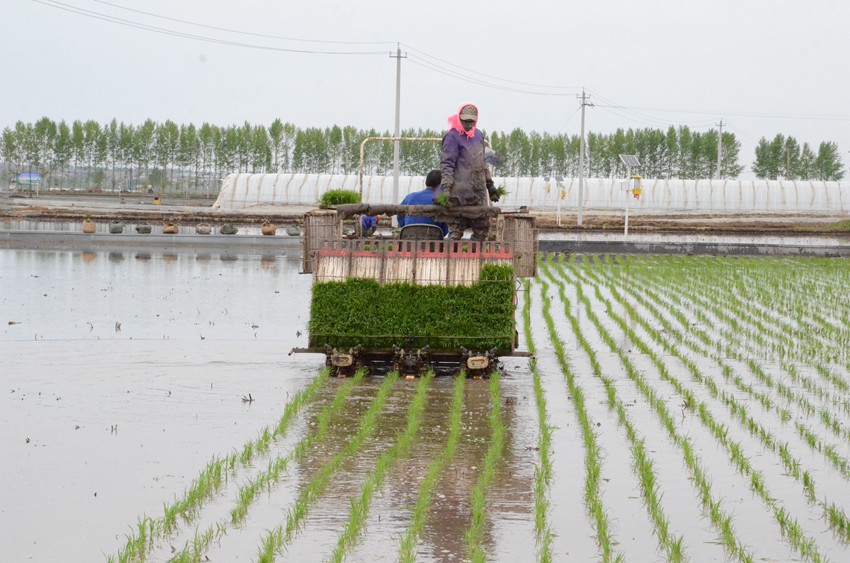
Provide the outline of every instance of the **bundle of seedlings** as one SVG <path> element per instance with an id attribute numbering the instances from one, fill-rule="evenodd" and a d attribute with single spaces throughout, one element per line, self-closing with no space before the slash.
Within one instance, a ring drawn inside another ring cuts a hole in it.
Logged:
<path id="1" fill-rule="evenodd" d="M 316 283 L 312 290 L 311 317 L 309 325 L 311 347 L 322 349 L 326 344 L 339 349 L 361 345 L 372 349 L 421 347 L 427 345 L 432 349 L 453 350 L 463 347 L 476 350 L 495 349 L 501 352 L 510 351 L 515 332 L 513 266 L 486 264 L 481 269 L 478 282 L 468 286 L 424 286 L 402 283 L 380 285 L 377 281 L 364 279 L 349 279 L 343 282 Z"/>
<path id="2" fill-rule="evenodd" d="M 320 206 L 331 207 L 342 204 L 359 203 L 361 199 L 359 193 L 351 190 L 336 189 L 334 190 L 330 190 L 324 193 L 318 202 Z"/>

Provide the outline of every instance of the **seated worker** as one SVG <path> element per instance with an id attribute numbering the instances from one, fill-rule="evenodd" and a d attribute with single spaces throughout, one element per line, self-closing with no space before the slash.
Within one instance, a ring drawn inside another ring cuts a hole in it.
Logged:
<path id="1" fill-rule="evenodd" d="M 380 220 L 380 215 L 373 216 L 363 215 L 361 217 L 361 230 L 363 238 L 370 237 L 374 235 L 377 229 L 378 223 Z"/>
<path id="2" fill-rule="evenodd" d="M 413 192 L 407 195 L 400 204 L 402 205 L 434 205 L 433 199 L 436 188 L 439 187 L 441 180 L 441 172 L 438 170 L 433 170 L 428 173 L 425 182 L 426 188 L 420 191 Z M 441 229 L 444 237 L 448 234 L 448 225 L 443 222 L 435 222 L 431 218 L 423 216 L 407 216 L 399 214 L 398 219 L 399 227 L 416 224 L 428 224 L 435 225 Z"/>

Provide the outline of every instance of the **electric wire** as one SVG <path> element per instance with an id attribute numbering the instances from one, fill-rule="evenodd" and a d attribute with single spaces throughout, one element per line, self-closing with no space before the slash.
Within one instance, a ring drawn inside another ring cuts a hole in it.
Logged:
<path id="1" fill-rule="evenodd" d="M 646 115 L 639 113 L 642 111 L 677 114 L 715 115 L 761 118 L 800 119 L 823 120 L 846 120 L 850 121 L 850 115 L 795 114 L 791 114 L 764 112 L 738 112 L 722 110 L 687 110 L 620 105 L 596 92 L 589 90 L 594 96 L 608 103 L 612 107 L 633 112 L 638 115 Z"/>
<path id="2" fill-rule="evenodd" d="M 644 114 L 634 110 L 633 108 L 619 104 L 597 92 L 589 89 L 588 91 L 595 97 L 607 103 L 599 104 L 594 102 L 594 106 L 609 112 L 620 117 L 644 123 L 667 127 L 671 126 L 670 120 Z M 713 124 L 713 120 L 709 121 L 683 123 L 679 122 L 678 124 L 696 128 L 701 128 Z"/>
<path id="3" fill-rule="evenodd" d="M 533 95 L 559 97 L 572 96 L 572 93 L 545 92 L 529 90 L 496 84 L 472 77 L 464 75 L 458 72 L 438 66 L 422 58 L 409 54 L 407 59 L 413 64 L 428 69 L 434 72 L 448 76 L 463 81 L 499 90 Z"/>
<path id="4" fill-rule="evenodd" d="M 526 82 L 508 79 L 497 76 L 479 72 L 456 64 L 441 58 L 431 55 L 402 42 L 401 45 L 408 49 L 426 57 L 456 68 L 466 72 L 470 72 L 484 77 L 504 82 L 535 88 L 543 88 L 552 89 L 571 90 L 576 91 L 582 88 L 578 86 L 572 86 L 552 85 Z"/>
<path id="5" fill-rule="evenodd" d="M 209 43 L 270 51 L 306 54 L 337 55 L 384 55 L 387 51 L 324 51 L 304 49 L 297 49 L 247 43 L 181 32 L 112 16 L 54 0 L 30 0 L 36 3 L 84 16 L 125 26 L 170 36 L 179 37 Z"/>
<path id="6" fill-rule="evenodd" d="M 582 106 L 578 106 L 574 111 L 558 129 L 558 133 L 563 133 L 567 126 L 578 113 L 580 111 L 581 107 Z"/>
<path id="7" fill-rule="evenodd" d="M 104 0 L 90 0 L 97 3 L 115 8 L 132 12 L 151 17 L 202 28 L 225 32 L 262 38 L 312 43 L 329 44 L 356 45 L 366 45 L 395 44 L 395 42 L 383 41 L 340 41 L 313 39 L 307 39 L 252 32 L 223 27 L 208 25 L 195 22 L 153 13 L 124 6 Z"/>
<path id="8" fill-rule="evenodd" d="M 397 43 L 416 54 L 407 54 L 411 63 L 454 79 L 498 90 L 528 95 L 562 97 L 570 95 L 581 87 L 537 83 L 515 80 L 481 72 L 459 65 L 427 53 L 406 43 Z M 387 51 L 327 50 L 301 49 L 242 42 L 170 29 L 107 14 L 56 0 L 30 0 L 35 3 L 87 17 L 111 23 L 164 35 L 221 45 L 262 50 L 303 54 L 336 55 L 384 55 Z M 591 89 L 586 90 L 604 103 L 592 105 L 619 117 L 642 123 L 669 126 L 671 121 L 641 113 L 648 112 L 671 114 L 720 115 L 747 118 L 790 119 L 826 121 L 850 121 L 850 115 L 790 114 L 767 112 L 747 112 L 688 110 L 620 105 Z M 316 39 L 306 39 L 258 33 L 204 24 L 136 9 L 105 0 L 91 0 L 98 4 L 176 23 L 229 33 L 268 39 L 323 44 L 352 45 L 384 45 L 396 43 L 387 41 L 339 41 Z M 692 127 L 704 127 L 708 122 L 687 123 Z M 495 83 L 490 80 L 528 87 L 520 88 Z M 474 77 L 479 76 L 489 80 Z"/>

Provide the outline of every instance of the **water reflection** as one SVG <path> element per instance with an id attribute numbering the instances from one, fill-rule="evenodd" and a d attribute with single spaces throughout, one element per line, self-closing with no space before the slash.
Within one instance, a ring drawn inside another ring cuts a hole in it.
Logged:
<path id="1" fill-rule="evenodd" d="M 278 340 L 306 332 L 312 277 L 299 275 L 299 260 L 276 257 L 272 267 L 268 268 L 269 256 L 225 254 L 219 262 L 189 252 L 134 252 L 129 255 L 122 251 L 24 250 L 0 249 L 0 297 L 6 316 L 22 324 L 0 326 L 0 340 L 31 340 L 37 332 L 39 339 L 229 339 Z M 115 332 L 116 322 L 121 324 L 121 332 Z"/>
<path id="2" fill-rule="evenodd" d="M 276 256 L 267 254 L 261 257 L 260 263 L 263 268 L 270 269 L 275 269 Z"/>

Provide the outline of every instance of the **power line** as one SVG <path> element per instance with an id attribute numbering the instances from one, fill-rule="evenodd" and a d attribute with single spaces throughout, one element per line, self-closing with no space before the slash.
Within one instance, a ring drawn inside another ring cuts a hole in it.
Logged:
<path id="1" fill-rule="evenodd" d="M 596 104 L 596 106 L 603 110 L 623 118 L 659 126 L 671 126 L 670 121 L 638 112 L 632 108 L 619 104 L 595 91 L 590 90 L 596 97 L 608 103 L 606 104 Z M 684 124 L 693 127 L 700 127 L 705 126 L 713 122 L 713 120 L 702 122 L 692 122 Z M 615 110 L 620 110 L 620 112 L 614 111 Z"/>
<path id="2" fill-rule="evenodd" d="M 563 97 L 573 95 L 567 93 L 545 92 L 521 89 L 497 84 L 465 75 L 455 71 L 438 66 L 424 59 L 413 54 L 409 53 L 408 58 L 411 63 L 441 74 L 463 81 L 499 90 L 533 95 L 544 96 Z"/>
<path id="3" fill-rule="evenodd" d="M 409 49 L 427 57 L 467 72 L 504 82 L 536 88 L 558 89 L 567 90 L 578 90 L 582 88 L 578 86 L 568 86 L 531 83 L 502 78 L 497 76 L 483 73 L 455 64 L 451 62 L 429 54 L 415 48 L 405 43 L 400 43 Z"/>
<path id="4" fill-rule="evenodd" d="M 831 120 L 850 121 L 850 115 L 834 115 L 800 114 L 766 113 L 756 112 L 734 112 L 714 110 L 686 110 L 644 107 L 626 106 L 614 104 L 606 106 L 596 106 L 601 107 L 617 108 L 625 110 L 635 110 L 666 113 L 716 115 L 720 113 L 740 117 L 766 118 L 777 119 L 792 119 L 815 120 Z"/>
<path id="5" fill-rule="evenodd" d="M 230 28 L 208 25 L 153 13 L 124 6 L 103 0 L 91 0 L 94 2 L 116 8 L 156 18 L 197 27 L 231 33 L 263 38 L 312 43 L 352 45 L 370 45 L 391 44 L 394 42 L 382 41 L 339 41 L 312 39 L 307 39 L 258 33 L 232 29 Z"/>
<path id="6" fill-rule="evenodd" d="M 36 3 L 95 19 L 165 35 L 184 38 L 209 43 L 262 50 L 306 54 L 341 55 L 373 55 L 384 54 L 386 51 L 325 51 L 287 48 L 247 43 L 181 32 L 108 15 L 54 0 L 30 0 Z"/>

